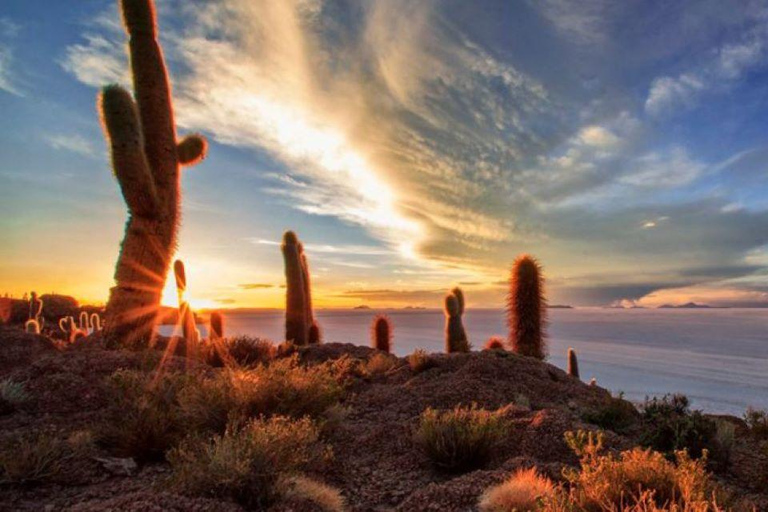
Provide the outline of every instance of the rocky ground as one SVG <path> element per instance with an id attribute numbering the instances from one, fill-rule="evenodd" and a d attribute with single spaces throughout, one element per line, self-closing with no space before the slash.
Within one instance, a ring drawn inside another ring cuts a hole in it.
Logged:
<path id="1" fill-rule="evenodd" d="M 597 428 L 583 420 L 586 411 L 599 409 L 614 400 L 606 390 L 583 383 L 551 365 L 500 351 L 434 356 L 435 366 L 418 374 L 412 370 L 405 359 L 399 359 L 384 373 L 354 380 L 342 400 L 347 415 L 328 434 L 334 455 L 333 464 L 318 478 L 340 490 L 352 511 L 461 511 L 474 510 L 480 493 L 490 485 L 500 482 L 517 468 L 535 466 L 554 479 L 561 479 L 562 469 L 578 462 L 563 440 L 564 431 Z M 146 368 L 159 358 L 148 352 L 107 351 L 86 339 L 64 350 L 45 336 L 26 334 L 17 329 L 0 328 L 0 381 L 7 378 L 24 383 L 29 398 L 13 410 L 0 415 L 0 442 L 4 445 L 21 434 L 44 431 L 64 438 L 77 431 L 89 431 L 103 419 L 108 400 L 103 380 L 120 368 Z M 100 450 L 91 456 L 88 464 L 74 464 L 64 481 L 29 486 L 0 485 L 0 510 L 46 510 L 217 511 L 242 510 L 238 505 L 216 500 L 181 496 L 169 490 L 166 483 L 170 470 L 166 464 L 132 465 L 131 461 L 118 461 Z M 508 406 L 512 424 L 509 436 L 486 468 L 461 475 L 449 475 L 436 472 L 422 453 L 413 446 L 412 433 L 424 408 L 446 409 L 473 403 L 490 410 Z M 730 465 L 716 477 L 738 494 L 753 499 L 758 510 L 768 510 L 768 490 L 763 479 L 768 462 L 759 444 L 747 436 L 741 419 L 729 418 L 736 426 L 736 441 Z M 300 355 L 305 362 L 320 362 L 345 355 L 366 360 L 373 352 L 370 348 L 331 344 L 309 348 Z M 622 435 L 607 431 L 608 448 L 625 449 L 637 444 L 637 428 L 628 427 Z M 314 510 L 307 504 L 284 502 L 272 508 L 276 510 Z M 183 369 L 188 362 L 175 358 L 169 364 Z"/>

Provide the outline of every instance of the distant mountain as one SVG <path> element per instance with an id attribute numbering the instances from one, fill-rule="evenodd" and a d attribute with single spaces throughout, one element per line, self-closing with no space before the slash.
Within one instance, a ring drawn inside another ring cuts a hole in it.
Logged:
<path id="1" fill-rule="evenodd" d="M 693 302 L 689 302 L 681 305 L 675 305 L 667 304 L 659 306 L 658 309 L 708 309 L 713 307 L 705 304 L 698 304 Z"/>
<path id="2" fill-rule="evenodd" d="M 352 309 L 359 310 L 367 310 L 372 309 L 367 305 L 360 305 L 355 307 Z"/>
<path id="3" fill-rule="evenodd" d="M 548 308 L 551 309 L 574 309 L 574 307 L 570 305 L 561 305 L 558 304 L 554 305 L 549 305 Z"/>

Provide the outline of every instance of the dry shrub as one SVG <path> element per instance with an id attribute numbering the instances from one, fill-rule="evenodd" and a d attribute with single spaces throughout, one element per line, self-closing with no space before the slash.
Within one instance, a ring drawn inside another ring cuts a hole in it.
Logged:
<path id="1" fill-rule="evenodd" d="M 622 452 L 618 457 L 612 454 L 602 455 L 602 434 L 595 435 L 581 432 L 566 432 L 566 440 L 581 459 L 581 469 L 563 472 L 572 487 L 568 501 L 574 506 L 570 510 L 599 511 L 659 511 L 714 512 L 725 506 L 728 510 L 740 510 L 740 505 L 734 502 L 712 479 L 706 469 L 705 460 L 692 460 L 685 451 L 677 451 L 675 462 L 669 461 L 661 454 L 648 449 L 636 448 Z"/>
<path id="2" fill-rule="evenodd" d="M 325 484 L 303 476 L 292 476 L 281 479 L 278 484 L 279 493 L 283 499 L 305 501 L 309 502 L 326 512 L 343 512 L 346 508 L 345 500 L 338 490 Z"/>
<path id="3" fill-rule="evenodd" d="M 214 437 L 210 440 L 198 437 L 188 438 L 179 447 L 169 451 L 168 458 L 173 470 L 172 484 L 183 492 L 194 495 L 211 496 L 233 500 L 246 507 L 261 510 L 274 501 L 279 493 L 278 483 L 282 476 L 318 466 L 328 460 L 330 451 L 318 442 L 318 429 L 308 417 L 298 420 L 275 416 L 269 419 L 255 419 L 243 425 L 231 424 L 223 435 Z"/>
<path id="4" fill-rule="evenodd" d="M 494 449 L 505 436 L 508 425 L 504 418 L 506 410 L 488 411 L 473 405 L 469 407 L 456 407 L 455 409 L 442 412 L 429 408 L 422 413 L 414 438 L 417 445 L 437 468 L 449 472 L 461 472 L 482 467 L 488 462 Z"/>
<path id="5" fill-rule="evenodd" d="M 242 367 L 251 367 L 263 363 L 267 363 L 273 359 L 277 353 L 277 348 L 272 341 L 249 336 L 238 336 L 209 342 L 207 349 L 207 355 L 208 363 L 216 367 L 236 365 Z"/>
<path id="6" fill-rule="evenodd" d="M 112 404 L 108 411 L 106 420 L 101 426 L 98 433 L 100 441 L 118 456 L 134 458 L 141 462 L 162 459 L 166 451 L 177 443 L 184 436 L 184 426 L 182 421 L 178 399 L 182 389 L 190 382 L 197 382 L 189 376 L 171 373 L 158 375 L 132 370 L 121 370 L 114 373 L 108 380 Z"/>
<path id="7" fill-rule="evenodd" d="M 437 366 L 437 362 L 423 349 L 417 349 L 407 357 L 408 362 L 411 369 L 414 373 L 420 373 L 436 366 Z"/>
<path id="8" fill-rule="evenodd" d="M 397 358 L 385 353 L 379 352 L 369 358 L 366 363 L 366 372 L 370 375 L 382 375 L 387 373 L 395 367 L 397 363 Z"/>
<path id="9" fill-rule="evenodd" d="M 14 381 L 11 379 L 5 379 L 0 382 L 0 415 L 9 414 L 17 410 L 20 405 L 29 400 L 29 396 L 23 383 Z"/>
<path id="10" fill-rule="evenodd" d="M 551 480 L 539 474 L 534 467 L 529 469 L 520 469 L 507 480 L 500 484 L 487 489 L 481 496 L 478 506 L 482 512 L 526 512 L 540 510 L 545 510 L 545 506 L 558 494 L 559 489 Z"/>
<path id="11" fill-rule="evenodd" d="M 0 450 L 0 484 L 17 484 L 68 483 L 76 480 L 81 476 L 94 452 L 93 439 L 89 432 L 74 432 L 66 440 L 49 434 L 40 434 L 9 439 Z"/>

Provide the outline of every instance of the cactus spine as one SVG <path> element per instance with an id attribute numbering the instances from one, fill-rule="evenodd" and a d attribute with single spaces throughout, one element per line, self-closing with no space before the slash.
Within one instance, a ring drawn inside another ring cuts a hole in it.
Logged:
<path id="1" fill-rule="evenodd" d="M 377 315 L 372 322 L 371 335 L 373 348 L 389 353 L 391 352 L 393 334 L 392 321 L 385 315 Z"/>
<path id="2" fill-rule="evenodd" d="M 311 285 L 307 259 L 302 245 L 293 231 L 286 231 L 283 237 L 282 252 L 284 260 L 286 281 L 286 328 L 285 333 L 286 341 L 291 341 L 297 346 L 307 345 L 310 341 L 310 330 L 315 322 L 313 317 L 311 295 Z"/>
<path id="3" fill-rule="evenodd" d="M 462 316 L 464 312 L 465 305 L 463 292 L 458 288 L 454 288 L 451 293 L 446 296 L 445 301 L 445 311 L 446 318 L 445 337 L 445 348 L 447 353 L 462 352 L 469 352 L 469 344 L 462 320 Z"/>
<path id="4" fill-rule="evenodd" d="M 515 261 L 512 268 L 510 279 L 510 287 L 507 304 L 507 315 L 509 331 L 509 341 L 513 351 L 521 355 L 544 359 L 547 355 L 545 343 L 544 325 L 546 313 L 546 304 L 544 295 L 542 270 L 538 262 L 529 255 L 521 255 Z"/>
<path id="5" fill-rule="evenodd" d="M 567 366 L 567 373 L 572 376 L 576 378 L 580 378 L 578 362 L 577 355 L 573 348 L 569 348 L 567 354 L 568 359 Z"/>
<path id="6" fill-rule="evenodd" d="M 155 7 L 152 0 L 120 0 L 124 24 L 130 38 L 129 47 L 136 103 L 126 90 L 116 85 L 105 86 L 99 98 L 99 107 L 107 140 L 110 146 L 113 169 L 128 207 L 129 217 L 115 272 L 116 285 L 111 290 L 105 314 L 105 336 L 108 346 L 146 342 L 153 336 L 158 314 L 162 291 L 177 238 L 181 194 L 180 187 L 180 166 L 197 163 L 205 157 L 206 141 L 196 134 L 177 142 L 168 76 L 158 41 Z"/>

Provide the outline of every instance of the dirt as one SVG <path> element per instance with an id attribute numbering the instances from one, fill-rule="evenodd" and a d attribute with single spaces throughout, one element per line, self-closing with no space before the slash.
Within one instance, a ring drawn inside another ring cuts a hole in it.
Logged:
<path id="1" fill-rule="evenodd" d="M 502 481 L 518 468 L 535 466 L 554 479 L 561 479 L 562 469 L 578 462 L 563 440 L 564 431 L 597 428 L 582 421 L 583 412 L 613 400 L 607 390 L 586 384 L 547 363 L 501 351 L 488 351 L 465 354 L 434 354 L 435 367 L 416 374 L 405 359 L 393 358 L 394 366 L 383 375 L 354 379 L 344 400 L 347 416 L 328 434 L 335 458 L 330 470 L 314 476 L 341 491 L 352 511 L 474 511 L 479 495 L 489 486 Z M 74 432 L 90 430 L 104 418 L 109 398 L 103 380 L 121 368 L 150 368 L 159 358 L 157 351 L 133 352 L 104 350 L 96 339 L 84 339 L 66 348 L 44 336 L 26 334 L 17 329 L 0 327 L 0 378 L 24 382 L 31 399 L 0 418 L 0 442 L 24 433 L 47 432 L 65 438 Z M 243 509 L 234 503 L 176 495 L 166 484 L 170 469 L 166 464 L 148 464 L 127 475 L 118 474 L 93 457 L 86 468 L 73 468 L 70 481 L 26 486 L 0 486 L 0 510 L 44 511 L 234 511 Z M 490 410 L 505 407 L 510 423 L 510 433 L 486 468 L 459 475 L 438 472 L 412 443 L 412 434 L 421 412 L 428 407 L 444 409 L 473 404 Z M 729 470 L 717 477 L 739 494 L 753 497 L 760 510 L 768 510 L 768 484 L 763 479 L 768 463 L 757 442 L 749 438 L 740 421 L 735 419 L 737 439 Z M 345 357 L 367 360 L 376 352 L 371 349 L 352 345 L 327 344 L 301 351 L 301 359 L 308 364 Z M 637 443 L 635 437 L 608 432 L 606 445 L 611 449 L 626 449 Z M 282 512 L 318 510 L 315 506 L 298 500 L 274 505 L 273 510 Z M 168 365 L 180 370 L 189 366 L 185 359 L 172 357 Z M 97 453 L 98 457 L 110 457 L 109 453 Z"/>

